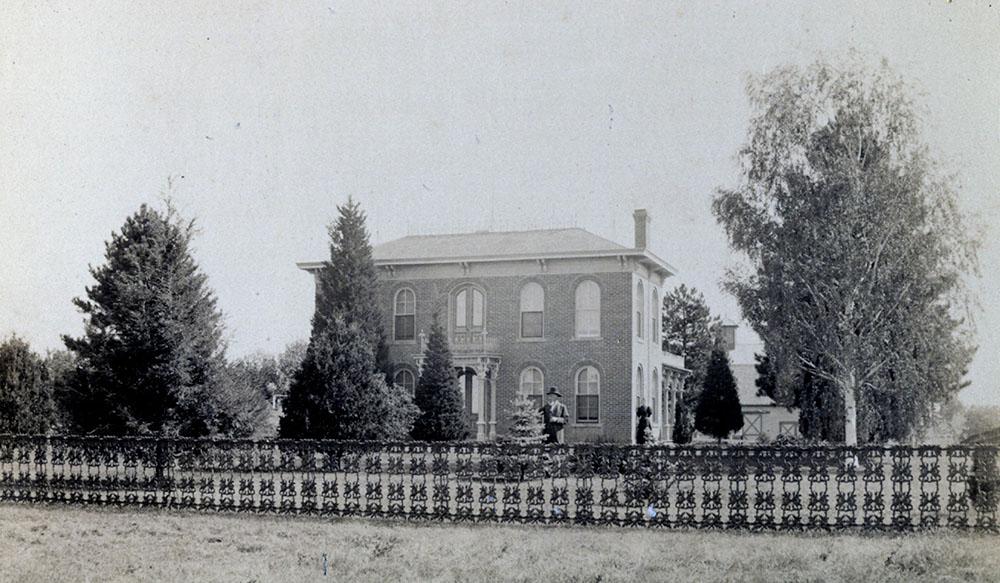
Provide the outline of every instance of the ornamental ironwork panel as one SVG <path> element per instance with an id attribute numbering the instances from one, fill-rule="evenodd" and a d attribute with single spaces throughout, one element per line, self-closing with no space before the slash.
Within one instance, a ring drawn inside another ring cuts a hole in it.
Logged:
<path id="1" fill-rule="evenodd" d="M 463 522 L 600 525 L 666 528 L 865 530 L 907 530 L 942 527 L 998 532 L 1000 481 L 997 446 L 905 447 L 712 446 L 524 445 L 491 443 L 347 442 L 312 440 L 236 440 L 0 435 L 0 502 L 184 508 L 212 512 L 307 514 Z"/>

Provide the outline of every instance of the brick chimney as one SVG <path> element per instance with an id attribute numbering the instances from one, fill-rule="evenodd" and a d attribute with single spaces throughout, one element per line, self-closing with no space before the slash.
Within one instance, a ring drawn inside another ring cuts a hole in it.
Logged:
<path id="1" fill-rule="evenodd" d="M 650 247 L 650 234 L 651 217 L 645 209 L 638 209 L 633 212 L 635 227 L 635 235 L 634 244 L 635 248 L 644 250 Z"/>

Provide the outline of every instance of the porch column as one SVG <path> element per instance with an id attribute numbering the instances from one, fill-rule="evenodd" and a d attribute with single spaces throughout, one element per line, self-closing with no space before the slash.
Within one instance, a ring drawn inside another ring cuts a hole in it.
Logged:
<path id="1" fill-rule="evenodd" d="M 484 376 L 477 371 L 477 374 L 473 376 L 473 391 L 478 397 L 478 406 L 476 410 L 477 415 L 476 430 L 476 439 L 481 441 L 487 438 L 487 416 L 488 403 L 484 392 L 486 383 Z"/>

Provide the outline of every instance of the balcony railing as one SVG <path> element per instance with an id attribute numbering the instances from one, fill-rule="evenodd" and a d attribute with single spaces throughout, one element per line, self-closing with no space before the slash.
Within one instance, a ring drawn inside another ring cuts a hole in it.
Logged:
<path id="1" fill-rule="evenodd" d="M 485 331 L 481 332 L 467 333 L 458 332 L 453 333 L 449 340 L 449 347 L 452 352 L 458 354 L 489 354 L 499 352 L 499 343 L 497 338 L 491 336 Z M 427 345 L 427 338 L 426 334 L 420 333 L 420 349 L 422 353 L 426 351 Z"/>

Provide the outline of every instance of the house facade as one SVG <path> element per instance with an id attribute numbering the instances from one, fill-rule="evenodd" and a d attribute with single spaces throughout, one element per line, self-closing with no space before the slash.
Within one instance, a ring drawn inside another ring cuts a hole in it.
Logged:
<path id="1" fill-rule="evenodd" d="M 680 357 L 661 350 L 662 287 L 676 270 L 649 250 L 650 218 L 645 209 L 635 212 L 635 242 L 628 248 L 579 229 L 408 236 L 376 246 L 372 253 L 379 272 L 381 304 L 395 383 L 412 390 L 420 373 L 427 335 L 436 314 L 447 331 L 459 388 L 475 439 L 493 440 L 509 431 L 512 402 L 519 391 L 541 404 L 548 386 L 556 386 L 572 417 L 565 432 L 567 442 L 634 442 L 637 406 L 651 406 L 653 431 L 657 439 L 670 439 L 673 403 L 687 373 Z M 299 263 L 299 267 L 315 273 L 322 262 Z"/>

